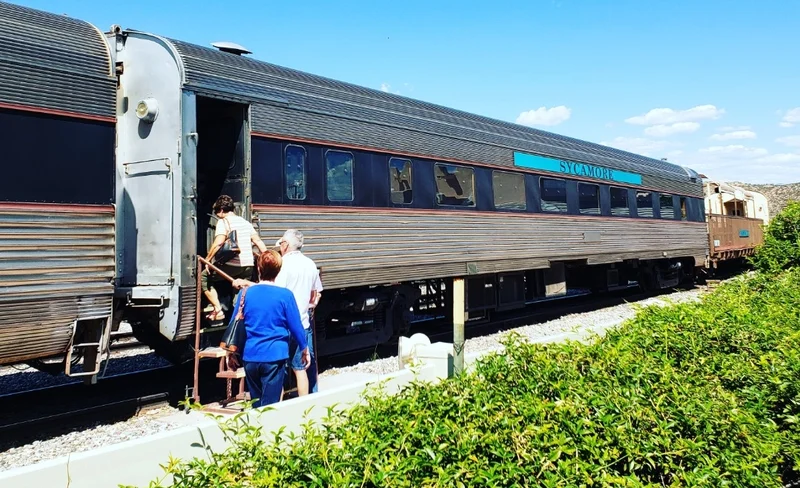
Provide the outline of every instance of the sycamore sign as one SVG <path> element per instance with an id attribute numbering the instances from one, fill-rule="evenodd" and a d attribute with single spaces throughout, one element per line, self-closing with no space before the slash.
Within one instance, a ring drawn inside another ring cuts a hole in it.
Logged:
<path id="1" fill-rule="evenodd" d="M 523 168 L 546 171 L 581 177 L 604 180 L 622 183 L 641 185 L 642 181 L 641 175 L 594 165 L 590 164 L 552 158 L 524 153 L 514 152 L 514 165 Z"/>

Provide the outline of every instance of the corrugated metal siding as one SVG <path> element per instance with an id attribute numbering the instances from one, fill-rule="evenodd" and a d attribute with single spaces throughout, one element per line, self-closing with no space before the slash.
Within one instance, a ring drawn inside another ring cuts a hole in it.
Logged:
<path id="1" fill-rule="evenodd" d="M 467 275 L 467 264 L 477 266 L 479 273 L 548 267 L 547 260 L 588 259 L 596 263 L 641 257 L 656 258 L 666 251 L 669 257 L 688 256 L 703 259 L 708 248 L 705 224 L 637 219 L 613 219 L 569 217 L 549 217 L 540 215 L 480 214 L 461 212 L 384 211 L 349 209 L 296 209 L 285 206 L 255 206 L 254 220 L 265 242 L 274 242 L 288 228 L 300 229 L 307 236 L 304 251 L 321 268 L 325 287 L 332 288 L 376 284 L 415 279 Z M 600 232 L 600 242 L 584 242 L 584 232 Z"/>
<path id="2" fill-rule="evenodd" d="M 180 320 L 176 334 L 175 340 L 182 339 L 194 333 L 196 317 L 196 297 L 197 287 L 181 287 L 180 292 Z"/>
<path id="3" fill-rule="evenodd" d="M 9 206 L 0 210 L 0 364 L 62 353 L 68 344 L 72 324 L 75 320 L 111 315 L 114 269 L 114 218 L 113 207 L 79 207 L 39 205 L 25 205 L 18 207 Z"/>
<path id="4" fill-rule="evenodd" d="M 0 364 L 13 363 L 65 353 L 70 341 L 73 321 L 87 318 L 109 316 L 112 308 L 112 296 L 80 296 L 71 298 L 25 300 L 4 302 L 0 304 Z"/>
<path id="5" fill-rule="evenodd" d="M 284 100 L 290 106 L 292 114 L 298 115 L 304 111 L 320 112 L 339 117 L 349 117 L 359 122 L 352 130 L 356 134 L 374 124 L 386 124 L 424 133 L 508 149 L 515 149 L 602 165 L 617 169 L 674 179 L 684 185 L 690 185 L 689 177 L 681 167 L 666 162 L 629 153 L 609 147 L 471 114 L 284 68 L 247 58 L 223 53 L 212 49 L 172 40 L 184 60 L 188 85 L 217 92 L 233 94 L 256 101 L 260 99 Z M 269 123 L 271 106 L 256 104 L 253 127 L 255 131 L 275 132 L 275 124 Z M 433 144 L 425 153 L 440 157 L 451 156 L 442 148 Z M 331 133 L 324 139 L 339 142 L 335 139 L 339 134 Z M 310 137 L 302 132 L 295 132 L 295 136 Z M 510 159 L 501 164 L 514 164 Z M 490 162 L 479 159 L 474 162 Z M 419 137 L 417 132 L 411 138 Z"/>
<path id="6" fill-rule="evenodd" d="M 0 1 L 0 102 L 100 116 L 111 117 L 115 116 L 116 80 L 111 75 L 110 58 L 105 41 L 97 30 L 86 22 L 6 3 Z"/>

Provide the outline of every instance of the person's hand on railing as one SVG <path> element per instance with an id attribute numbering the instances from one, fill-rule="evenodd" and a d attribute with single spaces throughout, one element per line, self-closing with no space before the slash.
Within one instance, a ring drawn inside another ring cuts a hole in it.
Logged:
<path id="1" fill-rule="evenodd" d="M 239 289 L 247 287 L 252 285 L 253 284 L 251 281 L 243 279 L 235 279 L 232 281 L 232 285 L 235 289 Z"/>

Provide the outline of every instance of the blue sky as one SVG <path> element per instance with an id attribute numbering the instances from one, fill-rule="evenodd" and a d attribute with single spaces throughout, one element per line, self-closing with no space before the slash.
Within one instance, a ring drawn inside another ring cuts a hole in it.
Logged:
<path id="1" fill-rule="evenodd" d="M 789 0 L 605 0 L 538 0 L 497 2 L 409 0 L 402 2 L 335 1 L 156 1 L 112 2 L 96 0 L 12 0 L 28 6 L 84 19 L 105 30 L 113 23 L 205 45 L 224 39 L 242 44 L 262 60 L 499 119 L 521 123 L 689 166 L 712 178 L 760 183 L 800 182 L 800 2 Z"/>

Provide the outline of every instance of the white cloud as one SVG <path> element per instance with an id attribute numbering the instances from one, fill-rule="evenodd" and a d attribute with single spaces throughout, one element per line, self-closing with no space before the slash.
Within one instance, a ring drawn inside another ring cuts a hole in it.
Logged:
<path id="1" fill-rule="evenodd" d="M 747 131 L 751 129 L 751 127 L 749 126 L 725 126 L 718 129 L 721 133 L 722 132 Z"/>
<path id="2" fill-rule="evenodd" d="M 536 125 L 550 126 L 557 125 L 569 119 L 571 115 L 571 109 L 565 106 L 561 105 L 549 109 L 543 106 L 538 109 L 520 113 L 516 120 L 517 124 L 529 126 L 538 126 Z"/>
<path id="3" fill-rule="evenodd" d="M 382 83 L 380 87 L 380 90 L 386 93 L 400 94 L 402 93 L 398 90 L 392 89 L 392 86 L 388 83 Z"/>
<path id="4" fill-rule="evenodd" d="M 782 121 L 778 124 L 782 127 L 786 128 L 793 127 L 795 124 L 800 123 L 800 107 L 799 107 L 788 110 L 783 116 Z"/>
<path id="5" fill-rule="evenodd" d="M 661 124 L 652 126 L 645 129 L 644 134 L 655 137 L 665 137 L 673 134 L 693 132 L 697 130 L 700 126 L 700 124 L 695 122 L 680 122 L 667 125 Z"/>
<path id="6" fill-rule="evenodd" d="M 800 147 L 800 135 L 795 135 L 791 136 L 787 136 L 776 139 L 776 142 L 783 144 L 790 147 Z"/>
<path id="7" fill-rule="evenodd" d="M 657 155 L 660 159 L 660 153 L 664 151 L 671 144 L 665 141 L 654 140 L 642 138 L 617 137 L 611 141 L 603 141 L 600 144 L 641 155 L 650 156 Z"/>
<path id="8" fill-rule="evenodd" d="M 712 155 L 720 155 L 727 158 L 744 159 L 755 159 L 755 158 L 768 155 L 769 151 L 763 148 L 756 148 L 740 145 L 729 145 L 725 146 L 713 146 L 705 148 L 699 150 L 700 153 Z"/>
<path id="9" fill-rule="evenodd" d="M 787 183 L 800 181 L 800 153 L 789 153 L 771 154 L 768 149 L 759 147 L 752 147 L 740 144 L 735 144 L 724 146 L 710 146 L 688 154 L 681 158 L 680 163 L 708 176 L 713 179 L 719 179 L 725 181 L 742 181 L 750 183 Z"/>
<path id="10" fill-rule="evenodd" d="M 779 154 L 775 154 L 763 157 L 757 159 L 756 162 L 760 163 L 769 164 L 789 164 L 796 163 L 800 162 L 800 154 L 796 153 L 783 153 Z"/>
<path id="11" fill-rule="evenodd" d="M 684 122 L 690 122 L 702 120 L 711 120 L 719 118 L 726 110 L 720 109 L 713 105 L 701 105 L 685 110 L 676 110 L 668 108 L 659 108 L 653 109 L 643 115 L 632 117 L 625 120 L 628 124 L 650 126 L 659 125 L 674 124 Z"/>
<path id="12" fill-rule="evenodd" d="M 710 138 L 711 140 L 722 141 L 732 140 L 749 139 L 754 139 L 757 137 L 756 133 L 750 130 L 735 130 L 733 131 L 726 131 L 722 133 L 713 134 Z"/>

